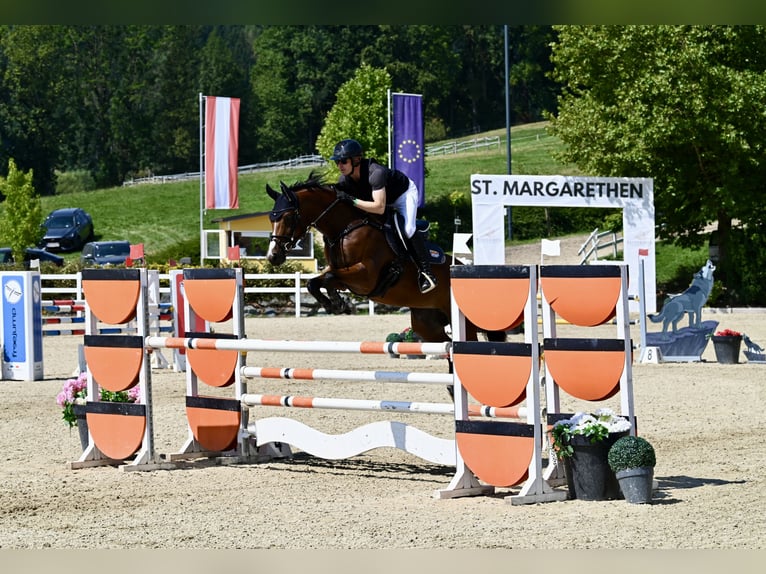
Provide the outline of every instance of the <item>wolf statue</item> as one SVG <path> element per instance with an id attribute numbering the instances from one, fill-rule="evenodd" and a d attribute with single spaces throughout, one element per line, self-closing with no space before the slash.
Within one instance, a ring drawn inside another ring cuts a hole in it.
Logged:
<path id="1" fill-rule="evenodd" d="M 682 293 L 672 297 L 666 301 L 660 313 L 648 316 L 651 321 L 655 323 L 663 322 L 663 335 L 667 333 L 668 326 L 672 324 L 672 331 L 676 333 L 678 324 L 685 314 L 688 314 L 689 322 L 689 327 L 699 328 L 701 323 L 702 308 L 709 296 L 713 286 L 713 273 L 716 266 L 708 259 L 706 263 L 699 271 L 695 273 L 691 285 Z"/>

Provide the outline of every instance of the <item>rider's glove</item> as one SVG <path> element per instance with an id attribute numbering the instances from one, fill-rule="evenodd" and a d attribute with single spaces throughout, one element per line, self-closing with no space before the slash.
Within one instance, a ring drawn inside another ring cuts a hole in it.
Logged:
<path id="1" fill-rule="evenodd" d="M 337 191 L 336 189 L 336 198 L 340 201 L 344 201 L 348 203 L 353 205 L 356 198 L 353 196 L 343 191 L 338 189 Z"/>

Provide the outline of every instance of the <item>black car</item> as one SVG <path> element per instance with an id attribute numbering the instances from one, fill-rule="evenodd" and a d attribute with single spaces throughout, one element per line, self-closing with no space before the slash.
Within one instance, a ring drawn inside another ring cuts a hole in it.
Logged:
<path id="1" fill-rule="evenodd" d="M 81 249 L 84 244 L 93 239 L 94 235 L 94 226 L 91 216 L 81 208 L 63 208 L 52 211 L 46 218 L 42 225 L 45 229 L 45 235 L 37 246 L 48 251 L 75 251 Z"/>
<path id="2" fill-rule="evenodd" d="M 64 258 L 44 250 L 33 248 L 27 248 L 25 252 L 24 260 L 27 264 L 31 260 L 37 259 L 43 262 L 48 262 L 60 267 L 64 265 Z M 14 262 L 12 252 L 10 247 L 2 247 L 0 250 L 0 264 L 10 264 Z"/>
<path id="3" fill-rule="evenodd" d="M 83 247 L 81 257 L 82 262 L 86 265 L 117 265 L 124 264 L 130 253 L 130 242 L 125 240 L 117 240 L 113 241 L 101 241 L 88 243 Z"/>

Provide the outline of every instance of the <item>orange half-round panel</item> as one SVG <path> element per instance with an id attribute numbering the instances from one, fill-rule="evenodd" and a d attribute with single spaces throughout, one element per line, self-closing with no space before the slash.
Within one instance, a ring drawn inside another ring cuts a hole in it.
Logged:
<path id="1" fill-rule="evenodd" d="M 524 309 L 529 296 L 530 280 L 528 266 L 490 266 L 451 266 L 451 285 L 454 298 L 461 311 L 470 322 L 482 329 L 496 331 L 511 329 L 519 325 L 523 320 Z"/>
<path id="2" fill-rule="evenodd" d="M 186 410 L 188 423 L 197 442 L 206 450 L 216 452 L 231 450 L 236 446 L 241 417 L 241 406 L 238 400 L 198 396 L 186 396 Z"/>
<path id="3" fill-rule="evenodd" d="M 464 387 L 473 398 L 485 405 L 497 407 L 508 407 L 518 404 L 526 398 L 526 389 L 532 368 L 531 345 L 522 343 L 462 342 L 456 341 L 453 345 L 453 362 L 455 371 Z"/>
<path id="4" fill-rule="evenodd" d="M 208 385 L 214 387 L 225 387 L 231 385 L 235 380 L 235 371 L 239 352 L 234 350 L 187 349 L 187 359 L 192 370 L 198 378 Z"/>
<path id="5" fill-rule="evenodd" d="M 136 385 L 139 380 L 143 356 L 143 338 L 139 336 L 133 336 L 85 335 L 83 348 L 86 361 L 92 375 L 99 386 L 113 392 L 124 391 Z"/>
<path id="6" fill-rule="evenodd" d="M 458 421 L 456 423 L 456 442 L 460 453 L 468 468 L 481 480 L 490 485 L 498 487 L 508 487 L 519 484 L 528 478 L 528 470 L 534 450 L 534 432 L 532 426 L 519 423 L 472 421 Z"/>
<path id="7" fill-rule="evenodd" d="M 559 317 L 575 325 L 582 326 L 595 326 L 605 323 L 614 317 L 622 285 L 619 266 L 607 265 L 595 265 L 591 266 L 542 266 L 540 273 L 540 281 L 542 294 Z"/>
<path id="8" fill-rule="evenodd" d="M 221 322 L 226 321 L 232 317 L 233 306 L 236 284 L 235 280 L 201 280 L 184 280 L 185 295 L 191 307 L 196 314 L 203 319 L 210 322 Z"/>
<path id="9" fill-rule="evenodd" d="M 107 457 L 116 460 L 123 460 L 132 456 L 141 446 L 146 428 L 146 408 L 144 404 L 129 403 L 89 402 L 86 406 L 86 419 L 90 433 L 97 448 Z"/>
<path id="10" fill-rule="evenodd" d="M 626 357 L 623 340 L 603 339 L 545 339 L 544 344 L 544 360 L 555 383 L 573 397 L 591 401 L 602 401 L 615 395 L 619 389 L 620 379 L 624 370 Z"/>
<path id="11" fill-rule="evenodd" d="M 118 269 L 113 270 L 103 269 L 83 269 L 82 274 L 82 288 L 85 300 L 92 313 L 101 321 L 108 324 L 118 325 L 126 323 L 135 318 L 140 289 L 140 270 Z"/>

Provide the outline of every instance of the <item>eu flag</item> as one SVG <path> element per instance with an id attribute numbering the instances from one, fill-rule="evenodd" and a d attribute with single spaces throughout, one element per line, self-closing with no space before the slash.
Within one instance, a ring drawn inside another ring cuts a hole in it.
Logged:
<path id="1" fill-rule="evenodd" d="M 403 172 L 417 185 L 419 192 L 419 207 L 423 206 L 425 201 L 424 178 L 424 129 L 422 113 L 422 95 L 394 93 L 393 98 L 393 167 Z"/>

